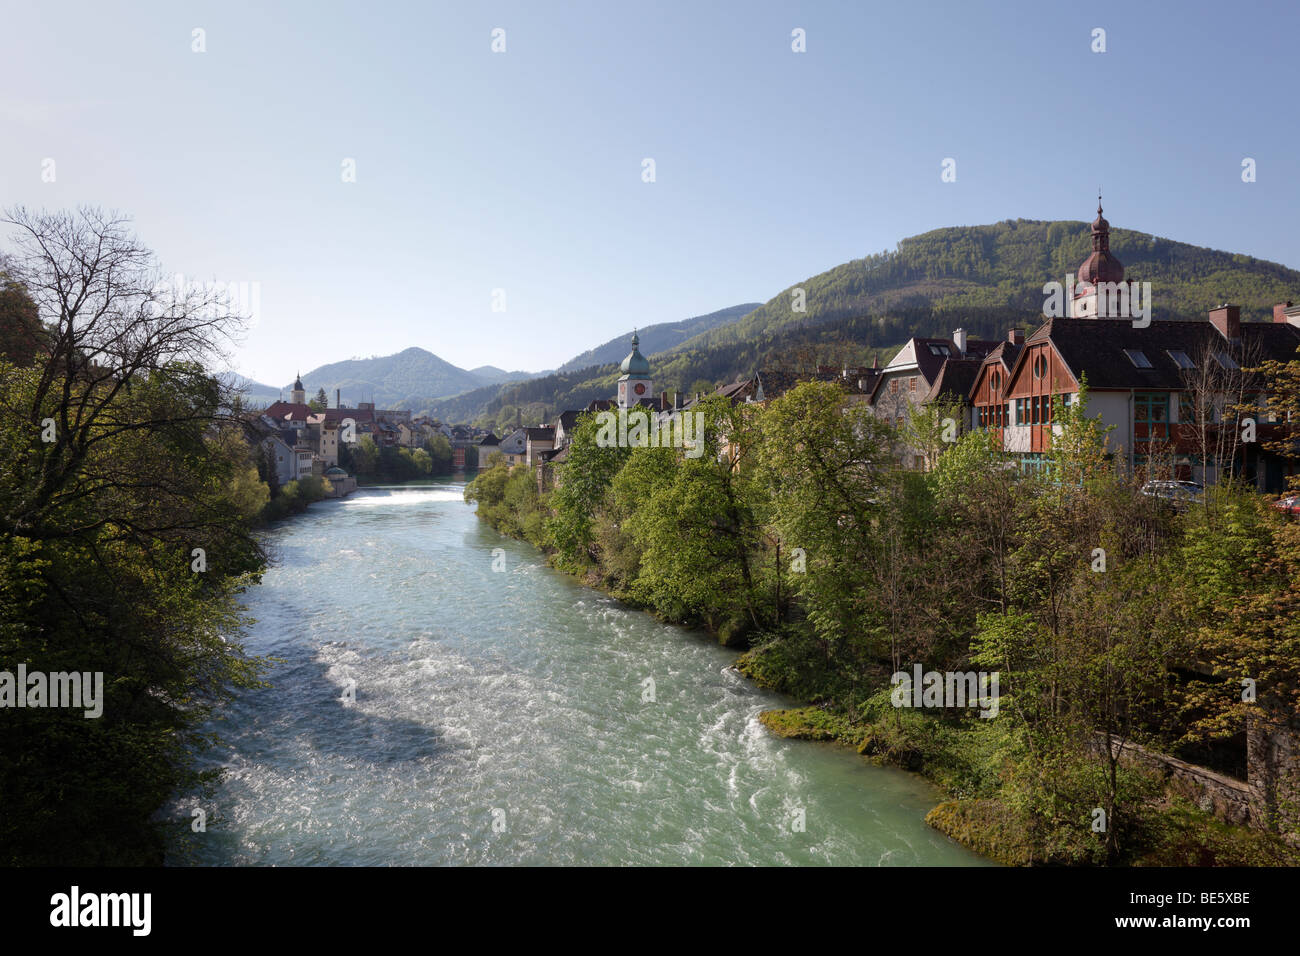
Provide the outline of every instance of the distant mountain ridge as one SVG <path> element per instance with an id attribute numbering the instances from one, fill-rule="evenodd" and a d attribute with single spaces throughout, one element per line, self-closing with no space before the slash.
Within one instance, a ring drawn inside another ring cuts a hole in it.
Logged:
<path id="1" fill-rule="evenodd" d="M 466 371 L 421 348 L 412 347 L 393 355 L 340 361 L 302 373 L 301 378 L 309 401 L 323 387 L 331 405 L 340 391 L 345 405 L 371 400 L 379 407 L 425 411 L 453 396 L 472 395 L 471 405 L 480 405 L 508 383 L 518 383 L 553 374 L 550 370 L 540 372 L 508 371 L 488 364 Z M 747 303 L 681 321 L 651 325 L 639 331 L 642 351 L 648 354 L 675 346 L 699 333 L 723 326 L 758 307 L 758 303 Z M 566 362 L 560 370 L 570 372 L 613 361 L 621 361 L 630 349 L 631 328 L 626 332 Z M 293 382 L 279 388 L 234 375 L 251 405 L 264 405 L 290 395 Z"/>
<path id="2" fill-rule="evenodd" d="M 640 350 L 647 355 L 665 351 L 680 345 L 699 334 L 731 323 L 760 307 L 762 303 L 745 303 L 678 322 L 662 323 L 635 330 L 638 336 Z M 629 328 L 626 332 L 573 358 L 557 368 L 555 372 L 564 372 L 621 361 L 630 351 L 630 339 L 634 330 Z"/>
<path id="3" fill-rule="evenodd" d="M 650 357 L 655 388 L 688 390 L 701 381 L 718 383 L 778 365 L 870 364 L 873 358 L 885 359 L 911 335 L 949 335 L 960 325 L 974 338 L 1001 339 L 1010 327 L 1031 329 L 1040 324 L 1044 284 L 1074 274 L 1091 249 L 1090 224 L 1079 221 L 1040 221 L 1017 219 L 986 225 L 939 229 L 901 240 L 895 250 L 847 262 L 794 284 L 759 307 L 748 303 L 678 322 L 661 323 L 639 330 L 642 352 Z M 1110 247 L 1125 268 L 1125 279 L 1152 283 L 1153 318 L 1204 320 L 1208 310 L 1227 300 L 1241 306 L 1243 319 L 1268 319 L 1274 302 L 1300 299 L 1300 272 L 1279 264 L 1112 227 Z M 484 383 L 483 377 L 521 375 L 486 366 L 466 373 L 417 348 L 373 362 L 385 362 L 415 351 L 458 373 L 440 395 L 421 380 L 416 391 L 381 392 L 368 377 L 378 403 L 429 413 L 453 422 L 502 422 L 526 408 L 533 419 L 613 395 L 618 363 L 629 350 L 630 330 L 571 359 L 555 371 Z M 793 311 L 791 292 L 803 288 L 806 311 Z M 310 395 L 317 389 L 316 372 L 303 376 Z M 346 401 L 355 397 L 344 387 Z"/>

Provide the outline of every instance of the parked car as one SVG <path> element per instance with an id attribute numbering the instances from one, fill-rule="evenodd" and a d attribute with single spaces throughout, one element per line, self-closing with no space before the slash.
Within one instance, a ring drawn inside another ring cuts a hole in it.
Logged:
<path id="1" fill-rule="evenodd" d="M 1293 494 L 1283 497 L 1272 503 L 1273 507 L 1292 517 L 1300 517 L 1300 494 Z"/>
<path id="2" fill-rule="evenodd" d="M 1184 510 L 1193 503 L 1198 503 L 1203 500 L 1204 488 L 1199 483 L 1180 480 L 1153 480 L 1145 483 L 1140 491 L 1142 495 L 1158 499 L 1180 510 Z"/>

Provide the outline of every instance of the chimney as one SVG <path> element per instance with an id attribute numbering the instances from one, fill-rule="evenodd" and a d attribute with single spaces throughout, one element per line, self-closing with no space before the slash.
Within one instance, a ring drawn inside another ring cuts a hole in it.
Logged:
<path id="1" fill-rule="evenodd" d="M 341 390 L 336 388 L 336 408 L 341 408 Z"/>
<path id="2" fill-rule="evenodd" d="M 660 410 L 669 409 L 668 392 L 665 390 L 661 392 Z"/>
<path id="3" fill-rule="evenodd" d="M 1011 344 L 1019 345 L 1024 343 L 1024 330 L 1016 328 L 1018 329 L 1010 329 L 1008 333 L 1008 342 Z"/>
<path id="4" fill-rule="evenodd" d="M 1240 339 L 1240 306 L 1225 304 L 1209 312 L 1210 321 L 1214 327 L 1226 340 L 1233 341 Z"/>
<path id="5" fill-rule="evenodd" d="M 673 400 L 673 410 L 680 410 L 681 406 L 681 394 L 680 387 L 674 391 Z"/>
<path id="6" fill-rule="evenodd" d="M 964 356 L 967 349 L 967 335 L 966 330 L 959 328 L 953 332 L 953 340 L 960 355 Z"/>
<path id="7" fill-rule="evenodd" d="M 1282 303 L 1273 305 L 1273 319 L 1274 323 L 1285 323 L 1289 320 L 1286 314 L 1286 310 L 1292 307 L 1292 301 L 1288 300 Z"/>

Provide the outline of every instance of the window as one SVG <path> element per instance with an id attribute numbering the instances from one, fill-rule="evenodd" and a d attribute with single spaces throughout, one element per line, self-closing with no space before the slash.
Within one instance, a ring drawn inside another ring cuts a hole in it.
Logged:
<path id="1" fill-rule="evenodd" d="M 990 385 L 993 390 L 999 390 L 1001 386 L 1001 374 L 999 370 L 995 369 L 990 374 Z"/>
<path id="2" fill-rule="evenodd" d="M 1010 423 L 1010 411 L 1011 405 L 1009 401 L 1002 406 L 1002 424 L 1005 426 Z"/>
<path id="3" fill-rule="evenodd" d="M 1195 365 L 1185 351 L 1179 350 L 1167 350 L 1167 353 L 1170 357 L 1180 369 L 1193 369 Z"/>
<path id="4" fill-rule="evenodd" d="M 896 395 L 898 392 L 898 379 L 890 379 L 890 393 Z"/>
<path id="5" fill-rule="evenodd" d="M 946 345 L 938 344 L 929 344 L 928 348 L 933 355 L 946 357 L 950 355 L 950 350 Z"/>
<path id="6" fill-rule="evenodd" d="M 917 377 L 913 376 L 909 378 L 909 392 L 915 393 L 917 386 Z"/>
<path id="7" fill-rule="evenodd" d="M 1162 392 L 1139 392 L 1134 394 L 1134 439 L 1168 438 L 1168 428 L 1169 394 Z"/>
<path id="8" fill-rule="evenodd" d="M 1184 391 L 1179 393 L 1179 423 L 1194 423 L 1196 419 L 1195 401 L 1192 393 Z"/>
<path id="9" fill-rule="evenodd" d="M 1046 356 L 1041 351 L 1034 359 L 1032 363 L 1032 370 L 1035 378 L 1041 378 L 1046 375 L 1048 364 Z"/>
<path id="10" fill-rule="evenodd" d="M 1152 369 L 1153 365 L 1143 351 L 1134 349 L 1124 349 L 1123 351 L 1135 367 L 1141 369 Z"/>
<path id="11" fill-rule="evenodd" d="M 1232 356 L 1225 352 L 1220 351 L 1214 353 L 1215 360 L 1226 370 L 1235 370 L 1241 368 Z"/>
<path id="12" fill-rule="evenodd" d="M 1016 425 L 1023 425 L 1028 423 L 1026 401 L 1024 398 L 1016 398 L 1015 403 Z"/>

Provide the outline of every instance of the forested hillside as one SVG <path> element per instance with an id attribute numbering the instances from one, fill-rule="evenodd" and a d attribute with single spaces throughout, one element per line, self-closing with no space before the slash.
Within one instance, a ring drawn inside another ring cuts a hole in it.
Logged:
<path id="1" fill-rule="evenodd" d="M 1010 327 L 1034 328 L 1040 322 L 1044 284 L 1075 272 L 1090 250 L 1090 231 L 1087 222 L 1010 220 L 991 225 L 940 229 L 903 240 L 896 250 L 849 262 L 795 284 L 739 320 L 710 329 L 665 352 L 642 349 L 651 359 L 656 389 L 694 391 L 772 367 L 806 368 L 820 364 L 868 364 L 877 356 L 883 363 L 911 335 L 949 335 L 960 326 L 976 338 L 1001 339 Z M 1242 306 L 1243 319 L 1268 319 L 1274 302 L 1298 298 L 1300 273 L 1278 264 L 1121 229 L 1111 229 L 1111 249 L 1125 265 L 1126 279 L 1152 282 L 1153 318 L 1203 320 L 1208 310 L 1226 300 Z M 519 412 L 525 424 L 541 422 L 546 414 L 612 396 L 624 348 L 611 363 L 474 392 L 431 404 L 431 413 L 456 421 L 496 422 Z M 791 311 L 792 289 L 804 289 L 806 312 Z"/>
<path id="2" fill-rule="evenodd" d="M 925 306 L 944 312 L 1003 310 L 1041 312 L 1044 282 L 1064 282 L 1091 251 L 1089 224 L 1075 221 L 1038 221 L 1017 219 L 989 225 L 944 228 L 901 240 L 896 250 L 854 260 L 794 284 L 737 323 L 702 334 L 683 346 L 693 348 L 747 341 L 760 333 L 788 326 L 866 314 L 882 315 Z M 1300 287 L 1300 272 L 1275 263 L 1111 227 L 1111 250 L 1125 266 L 1125 279 L 1152 283 L 1153 319 L 1202 318 L 1208 310 L 1227 300 L 1242 306 L 1243 319 L 1264 319 L 1274 303 L 1292 297 Z M 793 289 L 804 289 L 806 313 L 791 310 Z"/>

